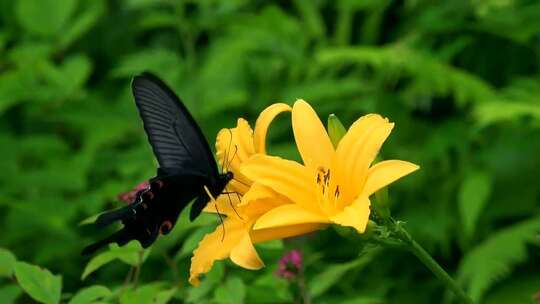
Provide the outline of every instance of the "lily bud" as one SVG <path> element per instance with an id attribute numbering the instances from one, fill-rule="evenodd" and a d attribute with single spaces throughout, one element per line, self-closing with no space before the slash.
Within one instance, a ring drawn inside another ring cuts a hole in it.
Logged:
<path id="1" fill-rule="evenodd" d="M 328 118 L 327 127 L 329 136 L 334 147 L 335 148 L 337 148 L 338 144 L 341 139 L 346 133 L 346 129 L 335 114 L 330 114 Z"/>

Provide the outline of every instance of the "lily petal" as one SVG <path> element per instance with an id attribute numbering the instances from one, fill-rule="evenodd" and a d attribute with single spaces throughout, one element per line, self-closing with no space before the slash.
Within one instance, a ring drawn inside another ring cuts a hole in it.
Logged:
<path id="1" fill-rule="evenodd" d="M 218 134 L 216 140 L 216 156 L 219 164 L 227 171 L 234 172 L 234 179 L 229 184 L 231 189 L 242 194 L 246 192 L 249 188 L 251 181 L 241 174 L 239 170 L 241 163 L 248 159 L 252 155 L 254 154 L 253 141 L 253 132 L 247 121 L 241 118 L 237 120 L 237 127 L 229 129 L 221 129 Z"/>
<path id="2" fill-rule="evenodd" d="M 388 185 L 404 176 L 409 174 L 419 169 L 419 166 L 409 162 L 398 160 L 388 160 L 377 163 L 368 170 L 368 175 L 364 187 L 362 191 L 362 196 L 368 197 L 380 189 Z"/>
<path id="3" fill-rule="evenodd" d="M 209 201 L 203 210 L 204 212 L 211 213 L 215 213 L 219 212 L 220 214 L 224 214 L 228 216 L 228 217 L 232 216 L 236 214 L 235 209 L 234 211 L 233 206 L 237 206 L 240 202 L 238 196 L 233 194 L 229 195 L 222 194 L 216 198 L 215 202 Z"/>
<path id="4" fill-rule="evenodd" d="M 292 124 L 295 140 L 300 154 L 305 165 L 313 167 L 318 166 L 330 167 L 330 162 L 334 153 L 334 148 L 324 126 L 314 110 L 308 103 L 303 100 L 299 100 L 294 103 L 292 114 Z"/>
<path id="5" fill-rule="evenodd" d="M 248 192 L 245 193 L 239 205 L 239 206 L 243 206 L 247 205 L 251 202 L 256 200 L 272 198 L 276 196 L 280 196 L 276 192 L 266 186 L 256 182 L 254 183 L 253 183 Z"/>
<path id="6" fill-rule="evenodd" d="M 269 211 L 260 217 L 256 222 L 253 228 L 254 230 L 286 226 L 310 223 L 328 223 L 329 221 L 327 218 L 319 214 L 311 212 L 303 208 L 296 204 L 285 204 L 287 205 L 280 206 Z"/>
<path id="7" fill-rule="evenodd" d="M 320 207 L 316 204 L 315 181 L 315 173 L 306 167 L 296 162 L 282 159 L 278 157 L 273 157 L 259 154 L 252 157 L 242 165 L 241 171 L 246 177 L 270 188 L 276 192 L 283 195 L 304 208 L 315 213 L 320 212 Z"/>
<path id="8" fill-rule="evenodd" d="M 337 151 L 337 157 L 341 162 L 341 171 L 343 175 L 343 181 L 349 185 L 346 188 L 351 190 L 345 193 L 347 200 L 351 200 L 358 196 L 366 179 L 368 168 L 375 158 L 380 148 L 390 133 L 394 125 L 387 120 L 376 114 L 370 114 L 360 118 L 352 125 L 347 133 L 339 143 Z"/>
<path id="9" fill-rule="evenodd" d="M 189 282 L 193 285 L 198 286 L 200 282 L 199 280 L 199 276 L 209 271 L 215 261 L 227 258 L 233 249 L 241 242 L 243 237 L 248 233 L 243 222 L 232 218 L 226 218 L 223 225 L 218 226 L 213 232 L 208 234 L 203 238 L 194 252 L 191 260 L 190 275 Z M 224 239 L 222 241 L 223 233 L 224 228 L 226 232 Z"/>
<path id="10" fill-rule="evenodd" d="M 231 251 L 230 258 L 234 263 L 244 268 L 252 270 L 256 270 L 264 267 L 264 262 L 260 258 L 255 249 L 253 245 L 250 237 L 247 232 L 234 249 Z"/>
<path id="11" fill-rule="evenodd" d="M 257 119 L 255 126 L 255 130 L 253 134 L 254 151 L 257 153 L 266 154 L 265 145 L 267 132 L 270 124 L 275 118 L 278 114 L 285 112 L 290 112 L 292 108 L 288 105 L 283 103 L 276 103 L 269 106 L 264 110 L 262 111 Z"/>
<path id="12" fill-rule="evenodd" d="M 271 198 L 264 199 L 260 199 L 252 201 L 247 205 L 239 207 L 240 213 L 250 219 L 257 219 L 263 214 L 275 208 L 285 204 L 290 204 L 290 201 L 286 200 L 282 200 Z"/>
<path id="13" fill-rule="evenodd" d="M 328 224 L 311 223 L 306 224 L 302 224 L 287 226 L 271 228 L 254 230 L 251 231 L 251 235 L 253 243 L 257 243 L 270 240 L 287 238 L 301 235 L 305 234 L 325 228 Z"/>
<path id="14" fill-rule="evenodd" d="M 352 227 L 356 229 L 359 233 L 363 233 L 365 230 L 369 219 L 370 209 L 370 202 L 368 198 L 361 196 L 354 201 L 351 205 L 345 207 L 343 211 L 331 217 L 332 222 L 344 226 Z"/>

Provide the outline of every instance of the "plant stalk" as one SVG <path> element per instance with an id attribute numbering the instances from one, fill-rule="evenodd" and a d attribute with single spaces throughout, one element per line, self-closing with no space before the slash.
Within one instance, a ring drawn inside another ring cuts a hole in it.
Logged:
<path id="1" fill-rule="evenodd" d="M 402 227 L 398 227 L 398 231 L 397 235 L 400 240 L 404 242 L 408 250 L 414 254 L 439 280 L 445 284 L 447 288 L 451 290 L 456 296 L 461 303 L 470 304 L 474 304 L 473 300 L 470 298 L 456 282 L 433 258 L 421 245 L 414 241 L 408 232 Z"/>

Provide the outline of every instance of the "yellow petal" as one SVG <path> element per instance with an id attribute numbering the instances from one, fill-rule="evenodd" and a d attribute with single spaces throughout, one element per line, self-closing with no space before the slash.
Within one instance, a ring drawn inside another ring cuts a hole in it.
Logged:
<path id="1" fill-rule="evenodd" d="M 270 240 L 278 239 L 282 239 L 301 235 L 309 233 L 318 230 L 322 229 L 328 225 L 325 224 L 309 223 L 307 224 L 303 224 L 271 228 L 255 230 L 252 230 L 251 235 L 253 243 L 257 243 Z"/>
<path id="2" fill-rule="evenodd" d="M 315 182 L 316 174 L 307 168 L 296 162 L 282 159 L 278 157 L 273 157 L 259 154 L 252 157 L 242 165 L 241 172 L 248 178 L 268 187 L 306 209 L 316 213 L 321 213 L 320 209 L 316 201 L 315 188 L 316 184 Z"/>
<path id="3" fill-rule="evenodd" d="M 244 206 L 248 204 L 252 201 L 263 199 L 273 198 L 274 197 L 279 195 L 274 191 L 266 186 L 256 182 L 254 183 L 253 183 L 248 192 L 245 193 L 239 205 Z"/>
<path id="4" fill-rule="evenodd" d="M 286 204 L 273 209 L 261 216 L 256 222 L 253 228 L 254 230 L 261 229 L 294 225 L 310 223 L 328 223 L 329 221 L 327 218 L 319 214 L 308 211 L 295 204 Z"/>
<path id="5" fill-rule="evenodd" d="M 200 275 L 208 272 L 215 261 L 227 258 L 231 252 L 242 240 L 242 239 L 248 232 L 245 227 L 243 222 L 233 218 L 226 218 L 224 224 L 217 227 L 213 232 L 206 235 L 201 241 L 197 249 L 193 252 L 193 256 L 191 260 L 190 275 L 189 281 L 191 284 L 196 286 L 200 283 L 199 278 Z M 223 229 L 225 229 L 225 236 L 223 239 Z"/>
<path id="6" fill-rule="evenodd" d="M 294 105 L 292 112 L 292 124 L 295 140 L 300 154 L 305 165 L 312 167 L 322 166 L 326 168 L 330 168 L 330 162 L 334 153 L 334 148 L 324 126 L 314 110 L 308 103 L 302 100 L 297 100 Z"/>
<path id="7" fill-rule="evenodd" d="M 289 201 L 282 201 L 271 198 L 264 199 L 260 199 L 252 201 L 247 205 L 240 207 L 240 213 L 244 216 L 251 219 L 255 219 L 259 217 L 270 210 L 285 204 L 289 204 Z"/>
<path id="8" fill-rule="evenodd" d="M 261 112 L 256 122 L 254 134 L 253 133 L 254 151 L 257 153 L 266 154 L 265 145 L 267 132 L 270 124 L 275 118 L 278 114 L 291 111 L 291 107 L 289 105 L 282 103 L 276 103 L 271 105 Z"/>
<path id="9" fill-rule="evenodd" d="M 242 174 L 238 172 L 237 174 L 233 173 L 233 179 L 229 181 L 224 191 L 235 192 L 242 196 L 244 194 L 250 189 L 250 186 L 252 182 L 248 179 Z"/>
<path id="10" fill-rule="evenodd" d="M 359 233 L 363 233 L 365 230 L 369 219 L 370 209 L 370 202 L 368 198 L 362 196 L 357 198 L 353 203 L 345 207 L 343 211 L 331 217 L 332 222 L 344 226 L 352 227 L 356 229 Z"/>
<path id="11" fill-rule="evenodd" d="M 257 218 L 261 215 L 274 208 L 284 204 L 293 203 L 284 196 L 263 185 L 259 183 L 254 183 L 248 192 L 242 197 L 242 202 L 238 205 L 241 209 L 241 212 L 250 218 Z"/>
<path id="12" fill-rule="evenodd" d="M 388 185 L 404 176 L 409 174 L 419 169 L 419 166 L 409 162 L 398 160 L 388 160 L 377 163 L 368 170 L 368 175 L 363 189 L 362 196 L 368 197 L 380 189 Z"/>
<path id="13" fill-rule="evenodd" d="M 224 214 L 228 216 L 232 216 L 236 214 L 235 210 L 232 208 L 236 208 L 235 206 L 239 205 L 240 201 L 239 197 L 234 194 L 225 195 L 227 194 L 223 194 L 217 197 L 215 201 L 209 201 L 203 211 L 209 213 L 215 213 L 219 212 L 220 214 Z"/>
<path id="14" fill-rule="evenodd" d="M 337 149 L 337 158 L 340 162 L 340 169 L 343 179 L 341 182 L 346 184 L 347 193 L 343 193 L 347 200 L 351 200 L 358 196 L 366 179 L 369 166 L 375 158 L 380 148 L 390 133 L 393 127 L 393 123 L 390 123 L 379 115 L 375 114 L 370 114 L 362 117 L 353 124 L 340 142 Z"/>
<path id="15" fill-rule="evenodd" d="M 247 121 L 241 118 L 237 122 L 237 127 L 229 129 L 222 129 L 218 134 L 216 140 L 216 156 L 220 167 L 225 171 L 233 172 L 235 178 L 228 185 L 231 190 L 238 192 L 241 194 L 245 193 L 249 188 L 251 181 L 241 174 L 239 170 L 241 164 L 254 154 L 253 132 Z"/>
<path id="16" fill-rule="evenodd" d="M 264 263 L 263 262 L 258 255 L 252 243 L 250 236 L 246 232 L 246 234 L 232 251 L 231 250 L 230 258 L 233 262 L 239 266 L 247 269 L 254 270 L 264 267 Z"/>

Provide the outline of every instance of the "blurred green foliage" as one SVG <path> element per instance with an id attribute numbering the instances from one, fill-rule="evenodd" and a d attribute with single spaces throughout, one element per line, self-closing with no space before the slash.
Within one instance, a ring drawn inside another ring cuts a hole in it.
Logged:
<path id="1" fill-rule="evenodd" d="M 420 171 L 390 187 L 389 195 L 394 215 L 406 221 L 408 229 L 464 287 L 478 303 L 530 303 L 534 293 L 540 290 L 540 279 L 537 235 L 540 231 L 540 2 L 523 0 L 449 1 L 402 0 L 277 1 L 69 0 L 0 0 L 0 247 L 0 280 L 0 303 L 8 303 L 162 303 L 293 303 L 295 294 L 289 283 L 275 277 L 276 262 L 287 248 L 299 248 L 304 252 L 307 283 L 314 303 L 453 303 L 451 295 L 411 254 L 386 248 L 362 253 L 362 239 L 332 228 L 304 238 L 258 245 L 267 268 L 256 272 L 240 269 L 229 262 L 218 262 L 197 289 L 186 284 L 191 253 L 200 238 L 217 224 L 216 217 L 205 216 L 190 224 L 183 214 L 174 232 L 143 253 L 135 242 L 124 248 L 112 248 L 90 260 L 79 255 L 82 247 L 101 236 L 90 227 L 79 224 L 83 219 L 119 205 L 115 195 L 154 175 L 155 163 L 128 89 L 132 75 L 150 69 L 172 85 L 201 124 L 211 144 L 220 128 L 233 126 L 240 115 L 253 122 L 260 110 L 276 100 L 291 103 L 297 98 L 307 99 L 325 120 L 328 114 L 336 113 L 346 126 L 365 113 L 378 112 L 396 122 L 395 130 L 381 152 L 383 157 L 409 160 L 422 166 Z M 287 118 L 280 118 L 270 132 L 270 153 L 297 158 Z M 46 267 L 41 269 L 21 261 Z"/>

